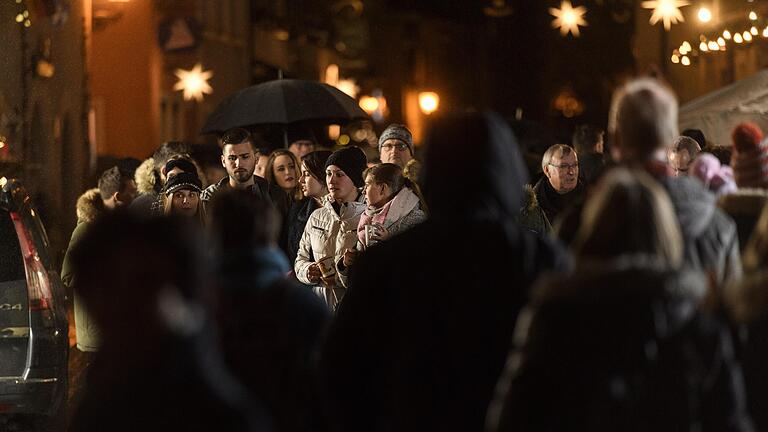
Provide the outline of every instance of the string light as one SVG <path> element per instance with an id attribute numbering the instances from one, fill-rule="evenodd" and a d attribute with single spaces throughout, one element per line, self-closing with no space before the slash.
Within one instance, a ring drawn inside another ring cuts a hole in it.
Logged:
<path id="1" fill-rule="evenodd" d="M 753 21 L 757 20 L 758 18 L 757 14 L 753 11 L 750 11 L 749 15 L 749 19 Z"/>
<path id="2" fill-rule="evenodd" d="M 680 63 L 680 60 L 678 56 L 679 55 L 673 54 L 671 58 L 672 63 L 676 64 Z"/>
<path id="3" fill-rule="evenodd" d="M 730 40 L 732 37 L 731 33 L 726 29 L 723 33 L 723 38 L 727 39 L 725 40 Z"/>
<path id="4" fill-rule="evenodd" d="M 733 37 L 733 41 L 738 44 L 741 44 L 743 41 L 743 39 L 740 33 L 736 33 Z"/>
<path id="5" fill-rule="evenodd" d="M 758 35 L 759 31 L 758 30 L 754 25 L 750 30 L 750 33 L 755 36 Z"/>
<path id="6" fill-rule="evenodd" d="M 719 51 L 720 49 L 720 45 L 715 41 L 711 41 L 708 43 L 708 47 L 710 51 Z"/>
<path id="7" fill-rule="evenodd" d="M 709 51 L 708 50 L 708 48 L 707 43 L 702 41 L 699 46 L 700 51 L 705 52 Z"/>
<path id="8" fill-rule="evenodd" d="M 749 42 L 753 41 L 752 40 L 752 34 L 749 32 L 745 31 L 742 36 L 744 40 L 744 41 Z"/>
<path id="9" fill-rule="evenodd" d="M 723 37 L 719 37 L 717 41 L 718 45 L 722 47 L 724 47 L 726 44 L 726 42 L 724 38 Z"/>
<path id="10" fill-rule="evenodd" d="M 689 66 L 691 63 L 690 58 L 687 56 L 683 56 L 681 60 L 681 63 L 685 66 Z"/>

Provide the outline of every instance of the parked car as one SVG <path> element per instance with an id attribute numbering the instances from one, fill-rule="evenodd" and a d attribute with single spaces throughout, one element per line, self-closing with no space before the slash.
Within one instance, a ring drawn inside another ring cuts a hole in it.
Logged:
<path id="1" fill-rule="evenodd" d="M 0 176 L 0 430 L 17 430 L 19 424 L 29 425 L 36 430 L 55 430 L 63 427 L 66 409 L 68 348 L 68 329 L 65 292 L 50 254 L 47 234 L 27 192 L 18 181 Z"/>

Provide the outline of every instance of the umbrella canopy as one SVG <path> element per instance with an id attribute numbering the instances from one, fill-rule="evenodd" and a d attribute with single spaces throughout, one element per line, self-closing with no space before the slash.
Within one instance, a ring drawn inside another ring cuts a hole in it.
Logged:
<path id="1" fill-rule="evenodd" d="M 327 84 L 310 81 L 290 79 L 283 79 L 263 83 L 240 90 L 223 100 L 209 116 L 200 133 L 205 134 L 220 134 L 229 129 L 237 127 L 250 127 L 264 125 L 284 125 L 300 122 L 314 122 L 330 124 L 344 124 L 352 121 L 369 119 L 368 115 L 359 106 L 357 101 L 336 88 Z"/>

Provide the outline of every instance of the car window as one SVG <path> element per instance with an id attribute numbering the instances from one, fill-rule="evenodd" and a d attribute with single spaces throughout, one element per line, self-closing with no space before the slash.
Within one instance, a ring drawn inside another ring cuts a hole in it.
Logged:
<path id="1" fill-rule="evenodd" d="M 9 212 L 0 208 L 0 282 L 4 282 L 18 280 L 23 280 L 26 278 L 24 265 L 21 248 L 19 242 L 14 225 Z"/>

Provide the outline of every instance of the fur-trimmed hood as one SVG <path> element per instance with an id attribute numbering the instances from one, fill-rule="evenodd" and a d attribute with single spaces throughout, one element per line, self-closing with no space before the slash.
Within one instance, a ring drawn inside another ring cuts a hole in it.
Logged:
<path id="1" fill-rule="evenodd" d="M 159 179 L 159 175 L 155 170 L 154 166 L 155 164 L 154 159 L 150 157 L 143 162 L 135 171 L 134 179 L 137 187 L 137 192 L 140 194 L 159 193 L 162 186 Z"/>
<path id="2" fill-rule="evenodd" d="M 523 204 L 523 208 L 525 212 L 532 212 L 539 208 L 539 203 L 534 188 L 532 184 L 526 184 L 524 187 Z"/>
<path id="3" fill-rule="evenodd" d="M 95 188 L 88 190 L 79 197 L 76 205 L 77 223 L 89 223 L 94 221 L 104 212 L 105 208 L 98 188 Z"/>

